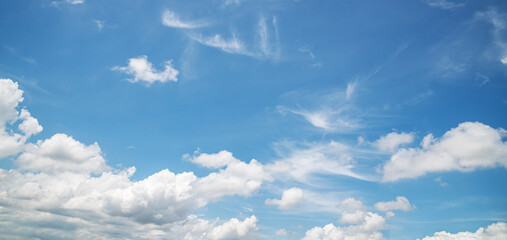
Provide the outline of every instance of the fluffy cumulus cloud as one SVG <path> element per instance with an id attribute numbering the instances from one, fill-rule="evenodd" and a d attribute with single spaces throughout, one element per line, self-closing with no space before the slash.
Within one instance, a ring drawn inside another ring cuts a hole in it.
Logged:
<path id="1" fill-rule="evenodd" d="M 382 234 L 380 231 L 385 228 L 385 219 L 381 216 L 375 213 L 370 212 L 366 212 L 360 221 L 356 224 L 342 227 L 336 226 L 332 223 L 327 225 L 323 227 L 315 227 L 307 231 L 304 236 L 302 240 L 343 240 L 347 239 L 368 240 L 384 239 Z"/>
<path id="2" fill-rule="evenodd" d="M 147 60 L 147 56 L 143 55 L 136 58 L 130 58 L 129 61 L 128 66 L 123 67 L 117 66 L 113 67 L 112 70 L 120 71 L 128 74 L 133 75 L 134 79 L 129 79 L 130 82 L 144 82 L 148 86 L 156 82 L 164 82 L 173 81 L 175 82 L 179 79 L 177 78 L 179 71 L 172 66 L 172 61 L 165 62 L 164 67 L 164 71 L 158 71 L 152 67 L 152 63 Z"/>
<path id="3" fill-rule="evenodd" d="M 482 240 L 502 240 L 507 239 L 507 223 L 503 222 L 498 222 L 490 225 L 485 228 L 480 228 L 475 232 L 460 232 L 455 234 L 449 233 L 445 231 L 437 232 L 432 236 L 427 236 L 422 240 Z"/>
<path id="4" fill-rule="evenodd" d="M 298 188 L 290 188 L 292 189 L 285 190 L 282 195 L 282 199 L 267 199 L 264 204 L 270 205 L 274 205 L 278 207 L 280 209 L 291 209 L 301 204 L 303 199 L 303 190 L 302 190 Z"/>
<path id="5" fill-rule="evenodd" d="M 496 129 L 478 122 L 463 122 L 457 127 L 448 131 L 440 138 L 435 138 L 430 134 L 425 137 L 421 143 L 421 147 L 417 148 L 402 148 L 396 151 L 386 163 L 383 167 L 383 182 L 396 181 L 402 179 L 419 177 L 431 172 L 460 171 L 465 172 L 480 169 L 499 167 L 503 167 L 507 168 L 507 144 L 503 139 L 506 135 L 506 131 L 502 129 Z"/>
<path id="6" fill-rule="evenodd" d="M 341 213 L 341 217 L 338 221 L 345 226 L 336 226 L 331 223 L 323 227 L 315 227 L 307 231 L 306 232 L 302 240 L 344 240 L 348 239 L 363 240 L 367 240 L 384 239 L 383 235 L 381 231 L 387 227 L 386 218 L 376 213 L 368 211 L 366 206 L 364 206 L 362 202 L 353 198 L 348 198 L 338 203 L 337 207 Z M 400 210 L 410 210 L 412 207 L 404 197 L 397 197 L 397 201 L 389 202 L 380 202 L 374 205 L 376 209 L 381 211 Z M 392 212 L 388 212 L 387 217 L 391 217 Z M 378 206 L 382 206 L 379 210 Z"/>
<path id="7" fill-rule="evenodd" d="M 184 158 L 187 159 L 193 163 L 209 168 L 221 168 L 233 162 L 238 162 L 239 160 L 235 158 L 231 152 L 224 150 L 214 154 L 201 153 L 197 151 L 196 151 L 193 156 L 187 155 L 189 154 L 184 155 Z"/>
<path id="8" fill-rule="evenodd" d="M 22 92 L 14 81 L 2 79 L 0 83 L 0 111 L 2 111 L 2 132 L 13 139 L 16 136 L 5 133 L 5 127 L 16 121 L 22 121 L 19 125 L 18 144 L 0 144 L 0 156 L 6 156 L 21 152 L 14 160 L 18 168 L 9 170 L 0 169 L 0 224 L 0 234 L 11 239 L 22 239 L 36 237 L 51 239 L 95 239 L 99 238 L 170 239 L 235 239 L 249 237 L 256 229 L 257 218 L 252 216 L 243 220 L 233 219 L 224 222 L 218 219 L 213 222 L 197 218 L 192 212 L 226 195 L 250 196 L 258 190 L 263 182 L 271 178 L 264 171 L 263 166 L 254 159 L 247 163 L 234 158 L 226 152 L 196 156 L 196 159 L 223 154 L 230 156 L 231 160 L 211 166 L 220 170 L 203 177 L 198 177 L 191 172 L 174 173 L 166 169 L 138 181 L 130 180 L 136 168 L 114 169 L 107 165 L 98 143 L 84 144 L 65 134 L 56 134 L 50 138 L 27 144 L 21 139 L 43 130 L 25 108 L 17 112 L 18 105 L 22 100 Z"/>
<path id="9" fill-rule="evenodd" d="M 416 207 L 412 206 L 407 198 L 402 196 L 398 196 L 397 198 L 396 196 L 396 201 L 380 202 L 376 203 L 374 206 L 377 210 L 385 212 L 393 211 L 394 210 L 409 211 L 415 208 Z"/>
<path id="10" fill-rule="evenodd" d="M 405 144 L 409 144 L 413 142 L 414 138 L 413 134 L 409 133 L 399 133 L 393 132 L 391 133 L 390 133 L 385 136 L 383 136 L 373 143 L 374 146 L 380 150 L 390 152 L 394 151 L 400 146 Z"/>
<path id="11" fill-rule="evenodd" d="M 18 84 L 9 79 L 0 79 L 0 159 L 9 156 L 16 154 L 21 151 L 25 142 L 29 137 L 42 131 L 44 129 L 39 125 L 38 120 L 32 117 L 28 110 L 24 109 L 18 112 L 19 105 L 23 100 L 23 91 L 18 88 Z M 15 125 L 17 125 L 17 131 L 15 131 Z"/>
<path id="12" fill-rule="evenodd" d="M 213 228 L 209 235 L 211 240 L 228 239 L 237 239 L 245 237 L 254 230 L 257 230 L 256 224 L 258 220 L 254 215 L 249 218 L 247 218 L 242 222 L 235 218 L 234 218 L 227 222 L 217 227 Z"/>

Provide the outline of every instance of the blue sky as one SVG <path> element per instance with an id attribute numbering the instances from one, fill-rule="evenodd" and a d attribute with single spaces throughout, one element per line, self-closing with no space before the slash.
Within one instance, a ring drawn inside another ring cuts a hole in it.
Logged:
<path id="1" fill-rule="evenodd" d="M 505 239 L 507 235 L 507 130 L 507 3 L 500 1 L 419 0 L 401 1 L 217 0 L 203 1 L 145 1 L 42 0 L 38 1 L 0 1 L 0 186 L 0 234 L 11 239 L 417 239 Z"/>

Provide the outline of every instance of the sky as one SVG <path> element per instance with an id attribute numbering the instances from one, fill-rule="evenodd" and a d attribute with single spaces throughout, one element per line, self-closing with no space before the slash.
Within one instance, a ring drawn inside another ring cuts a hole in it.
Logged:
<path id="1" fill-rule="evenodd" d="M 325 240 L 342 239 L 507 240 L 507 5 L 505 1 L 438 0 L 336 1 L 286 0 L 199 0 L 171 1 L 21 0 L 0 2 L 0 236 L 6 239 L 282 239 Z"/>

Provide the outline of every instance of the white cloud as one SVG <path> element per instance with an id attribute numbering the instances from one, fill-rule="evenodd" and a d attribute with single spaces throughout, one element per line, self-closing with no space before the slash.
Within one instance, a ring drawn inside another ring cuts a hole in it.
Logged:
<path id="1" fill-rule="evenodd" d="M 499 167 L 507 167 L 507 143 L 502 140 L 505 135 L 505 130 L 501 129 L 494 129 L 488 126 L 478 122 L 463 122 L 457 127 L 446 132 L 442 138 L 438 139 L 434 139 L 432 135 L 425 136 L 421 144 L 423 148 L 402 148 L 396 151 L 385 164 L 383 168 L 383 182 L 395 181 L 406 178 L 416 178 L 430 172 L 459 171 L 465 172 L 479 169 Z"/>
<path id="2" fill-rule="evenodd" d="M 255 216 L 251 216 L 250 218 L 246 218 L 242 223 L 238 219 L 234 218 L 227 222 L 212 229 L 209 235 L 211 240 L 232 239 L 238 239 L 243 238 L 253 231 L 257 230 L 256 224 L 258 220 Z"/>
<path id="3" fill-rule="evenodd" d="M 18 84 L 9 79 L 0 79 L 0 126 L 5 126 L 6 121 L 13 121 L 17 119 L 18 112 L 16 109 L 19 103 L 23 101 L 23 91 L 18 88 Z"/>
<path id="4" fill-rule="evenodd" d="M 269 58 L 277 59 L 280 53 L 280 49 L 278 45 L 278 30 L 276 17 L 273 17 L 272 22 L 272 29 L 269 29 L 266 23 L 266 19 L 262 15 L 259 21 L 257 30 L 259 37 L 259 45 L 260 51 L 264 57 Z"/>
<path id="5" fill-rule="evenodd" d="M 349 83 L 347 84 L 346 95 L 346 99 L 349 100 L 351 98 L 353 93 L 354 93 L 356 85 L 357 85 L 357 82 L 351 82 L 353 83 Z"/>
<path id="6" fill-rule="evenodd" d="M 493 34 L 493 41 L 497 48 L 499 53 L 498 57 L 500 62 L 503 64 L 507 64 L 507 43 L 504 39 L 505 34 L 505 30 L 507 27 L 507 14 L 498 12 L 495 8 L 489 9 L 491 10 L 476 13 L 476 19 L 490 23 L 493 27 L 492 36 Z"/>
<path id="7" fill-rule="evenodd" d="M 28 137 L 41 132 L 43 130 L 42 126 L 39 125 L 38 120 L 32 117 L 30 113 L 26 109 L 22 109 L 19 115 L 19 119 L 23 121 L 18 125 L 18 129 L 22 131 L 25 135 L 27 137 Z"/>
<path id="8" fill-rule="evenodd" d="M 124 67 L 114 66 L 112 70 L 120 71 L 132 75 L 134 75 L 134 79 L 129 79 L 130 82 L 144 82 L 148 86 L 158 81 L 161 82 L 173 81 L 175 82 L 179 79 L 177 78 L 179 71 L 172 67 L 171 61 L 165 62 L 164 67 L 165 67 L 164 71 L 158 71 L 152 67 L 152 63 L 148 62 L 147 56 L 143 55 L 136 58 L 130 58 L 128 66 Z"/>
<path id="9" fill-rule="evenodd" d="M 416 207 L 412 206 L 407 198 L 402 196 L 396 196 L 396 201 L 380 202 L 377 203 L 373 206 L 378 210 L 384 212 L 389 212 L 394 210 L 409 211 L 410 211 Z"/>
<path id="10" fill-rule="evenodd" d="M 315 92 L 311 93 L 302 91 L 295 91 L 287 93 L 283 97 L 289 99 L 292 106 L 282 105 L 277 106 L 278 111 L 283 114 L 287 113 L 292 113 L 301 116 L 312 125 L 325 132 L 345 132 L 354 130 L 361 128 L 360 119 L 357 117 L 363 114 L 347 100 L 347 89 L 341 89 L 339 90 L 331 90 L 320 92 Z"/>
<path id="11" fill-rule="evenodd" d="M 206 22 L 200 21 L 191 21 L 185 22 L 180 19 L 177 15 L 177 14 L 169 10 L 166 10 L 162 15 L 162 17 L 161 17 L 163 25 L 174 28 L 191 29 L 199 28 L 208 25 Z"/>
<path id="12" fill-rule="evenodd" d="M 348 198 L 342 201 L 338 204 L 338 208 L 342 211 L 349 211 L 364 210 L 365 208 L 365 207 L 362 203 L 362 202 L 353 198 Z"/>
<path id="13" fill-rule="evenodd" d="M 3 138 L 6 133 L 2 131 L 0 135 L 0 154 L 7 155 L 23 151 L 14 161 L 19 168 L 10 170 L 0 169 L 0 217 L 5 228 L 0 228 L 0 235 L 15 239 L 31 238 L 35 236 L 50 239 L 100 238 L 123 239 L 198 239 L 204 237 L 210 239 L 246 238 L 256 229 L 257 218 L 253 216 L 244 220 L 232 219 L 221 225 L 194 217 L 191 212 L 207 205 L 211 201 L 218 201 L 222 196 L 231 195 L 250 196 L 257 191 L 265 180 L 270 180 L 270 176 L 264 172 L 263 166 L 254 159 L 247 163 L 237 160 L 226 163 L 223 169 L 200 178 L 196 176 L 192 172 L 174 173 L 166 169 L 158 172 L 142 180 L 134 181 L 130 179 L 135 172 L 134 167 L 122 170 L 107 166 L 98 143 L 86 145 L 64 134 L 57 134 L 48 139 L 39 140 L 34 144 L 28 144 L 23 147 L 26 136 L 18 134 L 6 136 L 19 141 L 14 144 L 6 144 Z M 21 120 L 20 131 L 29 135 L 37 133 L 40 129 L 38 124 L 24 108 L 18 116 L 16 109 L 22 98 L 22 92 L 12 80 L 0 80 L 0 102 L 1 110 L 6 113 L 3 119 L 12 121 Z"/>
<path id="14" fill-rule="evenodd" d="M 451 1 L 445 0 L 423 0 L 423 2 L 424 2 L 430 6 L 440 8 L 446 10 L 453 10 L 460 7 L 462 7 L 465 5 L 462 3 L 456 3 Z"/>
<path id="15" fill-rule="evenodd" d="M 41 171 L 47 173 L 51 173 L 64 171 L 71 172 L 93 173 L 97 174 L 103 172 L 107 169 L 104 158 L 102 156 L 100 148 L 97 143 L 87 146 L 64 134 L 57 134 L 43 141 L 38 141 L 37 144 L 29 144 L 26 148 L 25 152 L 20 155 L 16 161 L 16 163 L 22 170 Z"/>
<path id="16" fill-rule="evenodd" d="M 507 239 L 507 223 L 503 222 L 498 222 L 490 225 L 485 228 L 480 228 L 475 232 L 460 232 L 455 234 L 449 233 L 445 231 L 437 232 L 432 236 L 426 236 L 423 240 L 473 240 L 477 239 L 484 240 L 502 240 Z"/>
<path id="17" fill-rule="evenodd" d="M 231 152 L 224 150 L 223 150 L 218 153 L 213 154 L 201 153 L 197 151 L 196 152 L 195 151 L 193 156 L 187 155 L 189 154 L 184 155 L 184 158 L 187 159 L 193 163 L 209 168 L 221 168 L 233 162 L 239 162 L 239 160 L 235 158 Z"/>
<path id="18" fill-rule="evenodd" d="M 101 20 L 93 20 L 97 27 L 99 31 L 103 31 L 102 30 L 105 26 L 105 21 Z"/>
<path id="19" fill-rule="evenodd" d="M 285 190 L 282 195 L 282 197 L 280 200 L 276 199 L 267 199 L 264 204 L 270 205 L 274 205 L 278 206 L 279 209 L 284 209 L 286 210 L 291 209 L 301 204 L 303 199 L 303 192 L 301 189 L 297 188 L 290 188 L 292 189 Z"/>
<path id="20" fill-rule="evenodd" d="M 28 110 L 22 108 L 20 112 L 17 111 L 18 106 L 23 100 L 23 91 L 19 89 L 18 83 L 16 83 L 9 79 L 0 79 L 0 159 L 9 156 L 13 155 L 21 151 L 25 142 L 29 137 L 42 131 L 42 127 L 39 125 L 38 120 L 32 117 Z M 17 127 L 21 133 L 15 132 L 11 127 L 20 121 Z"/>
<path id="21" fill-rule="evenodd" d="M 250 196 L 259 189 L 263 181 L 272 181 L 272 177 L 265 171 L 264 166 L 254 159 L 253 159 L 248 163 L 237 161 L 229 163 L 225 169 L 220 169 L 219 172 L 214 172 L 205 177 L 199 179 L 195 187 L 196 191 L 203 195 L 208 199 L 213 200 L 217 200 L 225 195 L 238 195 L 246 197 Z"/>
<path id="22" fill-rule="evenodd" d="M 348 151 L 348 146 L 338 142 L 332 141 L 328 143 L 320 143 L 306 144 L 302 145 L 289 142 L 283 142 L 278 144 L 276 149 L 281 159 L 269 164 L 265 165 L 267 171 L 279 179 L 286 180 L 293 180 L 305 183 L 310 183 L 309 177 L 317 175 L 342 175 L 364 180 L 368 180 L 368 178 L 355 173 L 351 170 L 354 168 L 353 160 Z"/>
<path id="23" fill-rule="evenodd" d="M 240 54 L 250 56 L 254 56 L 254 54 L 246 49 L 245 45 L 239 39 L 234 36 L 231 39 L 227 40 L 223 39 L 221 35 L 219 34 L 215 34 L 214 36 L 208 37 L 204 37 L 200 35 L 198 36 L 192 36 L 193 39 L 202 44 L 206 46 L 212 47 L 220 49 L 225 52 L 235 54 Z"/>
<path id="24" fill-rule="evenodd" d="M 385 228 L 385 219 L 381 216 L 375 213 L 367 212 L 359 223 L 355 225 L 351 225 L 344 227 L 335 226 L 334 224 L 329 224 L 323 227 L 315 227 L 307 231 L 304 236 L 302 240 L 320 240 L 343 239 L 373 240 L 384 239 L 382 233 L 379 231 Z"/>
<path id="25" fill-rule="evenodd" d="M 275 235 L 280 236 L 284 236 L 288 235 L 288 232 L 284 229 L 283 228 L 281 229 L 276 230 Z"/>
<path id="26" fill-rule="evenodd" d="M 382 151 L 392 152 L 396 150 L 399 146 L 412 143 L 414 139 L 414 137 L 412 133 L 399 133 L 394 132 L 390 133 L 385 136 L 383 136 L 373 143 L 373 145 L 377 148 Z"/>
<path id="27" fill-rule="evenodd" d="M 59 1 L 53 1 L 51 2 L 51 6 L 58 7 L 62 4 L 68 4 L 75 5 L 84 4 L 85 2 L 85 0 L 61 0 Z"/>
<path id="28" fill-rule="evenodd" d="M 365 217 L 366 217 L 367 213 L 365 210 L 366 208 L 362 203 L 362 202 L 353 198 L 348 198 L 342 201 L 337 205 L 340 212 L 341 212 L 341 216 L 339 220 L 340 224 L 359 224 L 364 221 Z"/>

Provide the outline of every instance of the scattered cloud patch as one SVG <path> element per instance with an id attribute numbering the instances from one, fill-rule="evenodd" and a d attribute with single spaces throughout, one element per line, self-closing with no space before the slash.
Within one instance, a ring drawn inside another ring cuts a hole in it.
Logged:
<path id="1" fill-rule="evenodd" d="M 219 34 L 215 34 L 214 36 L 208 37 L 204 37 L 200 35 L 198 36 L 193 36 L 192 38 L 198 42 L 206 46 L 217 48 L 225 52 L 235 54 L 240 54 L 250 56 L 254 56 L 254 54 L 246 49 L 245 45 L 238 39 L 234 36 L 231 39 L 227 40 L 223 39 L 223 37 Z"/>
<path id="2" fill-rule="evenodd" d="M 414 139 L 414 135 L 411 133 L 399 133 L 394 132 L 390 133 L 385 136 L 383 136 L 374 142 L 373 145 L 378 149 L 382 151 L 390 152 L 394 152 L 399 146 L 412 143 Z"/>
<path id="3" fill-rule="evenodd" d="M 315 227 L 305 232 L 305 236 L 301 240 L 316 240 L 339 239 L 362 239 L 377 240 L 384 239 L 382 234 L 380 231 L 385 228 L 385 218 L 375 213 L 370 212 L 366 212 L 357 224 L 347 226 L 343 227 L 337 226 L 331 223 L 323 227 Z"/>
<path id="4" fill-rule="evenodd" d="M 187 159 L 193 163 L 209 168 L 221 168 L 233 162 L 238 162 L 239 160 L 234 157 L 231 152 L 224 150 L 223 150 L 218 153 L 214 154 L 201 153 L 198 151 L 194 152 L 194 153 L 193 157 L 187 154 L 183 156 L 186 160 Z"/>
<path id="5" fill-rule="evenodd" d="M 456 9 L 464 6 L 464 3 L 458 3 L 447 0 L 423 0 L 423 2 L 432 7 L 440 8 L 446 10 L 454 10 Z"/>
<path id="6" fill-rule="evenodd" d="M 270 205 L 274 205 L 278 207 L 279 209 L 283 209 L 286 210 L 291 209 L 301 204 L 303 199 L 303 192 L 301 189 L 297 188 L 290 188 L 292 189 L 285 190 L 282 195 L 282 197 L 280 200 L 276 199 L 267 199 L 264 204 Z"/>
<path id="7" fill-rule="evenodd" d="M 471 239 L 492 240 L 496 240 L 507 239 L 507 223 L 503 222 L 498 222 L 490 225 L 485 228 L 480 228 L 475 232 L 460 232 L 455 234 L 449 233 L 445 231 L 437 232 L 432 236 L 427 236 L 421 240 L 467 240 Z"/>
<path id="8" fill-rule="evenodd" d="M 94 20 L 92 21 L 96 24 L 98 31 L 102 31 L 105 26 L 105 21 L 101 20 Z"/>
<path id="9" fill-rule="evenodd" d="M 276 149 L 281 158 L 269 164 L 265 165 L 267 171 L 281 180 L 293 180 L 304 183 L 310 183 L 311 177 L 322 175 L 341 175 L 364 180 L 369 180 L 369 178 L 356 173 L 352 170 L 354 167 L 354 160 L 348 152 L 349 148 L 347 145 L 337 142 L 332 141 L 327 143 L 299 144 L 291 142 L 283 142 L 277 144 Z"/>
<path id="10" fill-rule="evenodd" d="M 208 25 L 209 24 L 203 21 L 188 21 L 186 22 L 181 20 L 177 14 L 169 10 L 165 10 L 161 17 L 162 23 L 162 24 L 168 27 L 174 28 L 189 29 L 193 29 L 203 27 Z"/>
<path id="11" fill-rule="evenodd" d="M 382 181 L 387 182 L 403 179 L 419 177 L 431 172 L 459 171 L 466 172 L 478 169 L 501 167 L 507 168 L 507 144 L 503 139 L 505 136 L 505 130 L 501 129 L 494 129 L 484 124 L 477 122 L 463 122 L 457 127 L 446 132 L 440 139 L 436 139 L 430 134 L 425 137 L 421 143 L 421 148 L 402 148 L 396 151 L 386 163 L 383 168 L 383 177 Z"/>
<path id="12" fill-rule="evenodd" d="M 380 202 L 379 202 L 374 205 L 375 209 L 376 209 L 383 212 L 389 212 L 394 210 L 409 211 L 410 211 L 415 208 L 414 206 L 410 204 L 409 200 L 405 197 L 401 196 L 397 196 L 399 197 L 396 197 L 396 201 Z"/>
<path id="13" fill-rule="evenodd" d="M 130 58 L 128 66 L 124 67 L 114 66 L 112 70 L 123 72 L 134 76 L 134 79 L 129 79 L 130 82 L 144 82 L 148 87 L 155 82 L 162 82 L 173 81 L 175 82 L 179 79 L 177 78 L 179 71 L 172 66 L 172 61 L 165 62 L 164 67 L 165 67 L 164 71 L 157 71 L 147 59 L 147 55 L 143 55 L 136 58 Z"/>

